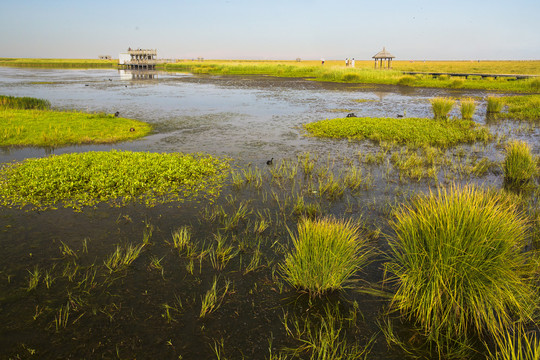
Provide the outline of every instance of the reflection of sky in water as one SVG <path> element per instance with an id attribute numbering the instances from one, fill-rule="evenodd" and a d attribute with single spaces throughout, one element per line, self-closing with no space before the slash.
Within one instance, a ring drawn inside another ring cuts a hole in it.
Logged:
<path id="1" fill-rule="evenodd" d="M 485 96 L 482 92 L 461 92 L 438 89 L 420 89 L 399 87 L 334 84 L 300 80 L 253 76 L 219 77 L 158 73 L 154 79 L 129 78 L 115 70 L 79 70 L 21 69 L 0 67 L 0 83 L 3 95 L 28 96 L 49 99 L 55 108 L 108 113 L 120 112 L 122 116 L 149 122 L 155 127 L 155 134 L 138 141 L 113 145 L 74 147 L 55 150 L 55 153 L 116 148 L 131 150 L 195 152 L 199 151 L 228 156 L 245 161 L 261 161 L 268 156 L 289 157 L 305 151 L 328 153 L 352 151 L 350 143 L 316 139 L 302 136 L 301 124 L 327 118 L 342 117 L 353 111 L 357 116 L 394 117 L 405 112 L 408 117 L 432 117 L 428 99 L 437 96 Z M 42 149 L 7 150 L 0 154 L 0 162 L 46 154 Z M 484 104 L 479 102 L 476 121 L 483 122 Z M 457 105 L 451 114 L 459 116 Z"/>

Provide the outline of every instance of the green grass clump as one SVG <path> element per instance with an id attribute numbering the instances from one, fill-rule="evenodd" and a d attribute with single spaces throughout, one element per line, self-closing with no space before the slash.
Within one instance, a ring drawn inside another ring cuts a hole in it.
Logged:
<path id="1" fill-rule="evenodd" d="M 500 113 L 504 105 L 503 99 L 499 97 L 488 96 L 487 101 L 487 112 L 490 113 Z"/>
<path id="2" fill-rule="evenodd" d="M 53 147 L 78 144 L 111 143 L 120 141 L 136 139 L 146 135 L 152 130 L 150 125 L 140 121 L 123 118 L 118 118 L 113 115 L 101 114 L 89 114 L 77 112 L 69 112 L 46 110 L 28 110 L 0 108 L 0 146 L 44 146 Z"/>
<path id="3" fill-rule="evenodd" d="M 229 166 L 227 161 L 210 156 L 173 153 L 167 154 L 121 151 L 72 153 L 58 156 L 54 155 L 44 158 L 30 159 L 7 165 L 0 169 L 0 205 L 22 207 L 28 205 L 43 208 L 51 207 L 58 202 L 63 202 L 64 206 L 79 208 L 84 205 L 92 205 L 101 201 L 109 202 L 113 205 L 121 205 L 131 201 L 140 201 L 150 205 L 171 201 L 178 201 L 195 196 L 200 193 L 211 199 L 218 194 L 224 177 Z"/>
<path id="4" fill-rule="evenodd" d="M 502 100 L 508 107 L 508 112 L 502 113 L 495 115 L 499 118 L 508 118 L 522 120 L 536 121 L 540 121 L 540 95 L 528 95 L 524 96 L 515 96 L 503 97 Z"/>
<path id="5" fill-rule="evenodd" d="M 532 283 L 535 271 L 533 257 L 525 251 L 528 243 L 526 218 L 518 209 L 515 200 L 505 193 L 486 191 L 470 186 L 441 189 L 435 194 L 421 195 L 396 211 L 395 219 L 390 223 L 396 235 L 390 242 L 392 260 L 387 265 L 388 279 L 394 281 L 397 287 L 391 305 L 407 318 L 417 323 L 428 340 L 434 341 L 439 351 L 470 345 L 470 337 L 499 335 L 516 322 L 530 321 L 538 305 L 537 287 Z"/>
<path id="6" fill-rule="evenodd" d="M 536 173 L 536 162 L 531 152 L 530 146 L 526 142 L 520 141 L 514 141 L 509 143 L 506 149 L 506 155 L 504 163 L 504 169 L 505 179 L 511 183 L 520 183 L 529 181 Z"/>
<path id="7" fill-rule="evenodd" d="M 8 108 L 9 109 L 32 109 L 45 110 L 50 109 L 51 104 L 47 100 L 28 97 L 16 97 L 0 95 L 0 109 Z"/>
<path id="8" fill-rule="evenodd" d="M 412 85 L 416 82 L 417 78 L 413 76 L 409 75 L 405 75 L 401 77 L 400 77 L 397 83 L 399 85 L 411 86 Z"/>
<path id="9" fill-rule="evenodd" d="M 511 334 L 507 332 L 501 337 L 496 337 L 497 351 L 493 355 L 490 351 L 490 358 L 496 360 L 536 360 L 540 359 L 540 340 L 535 333 L 527 334 L 524 330 L 520 329 L 515 333 Z"/>
<path id="10" fill-rule="evenodd" d="M 386 141 L 400 143 L 415 146 L 440 146 L 445 147 L 465 142 L 488 141 L 492 136 L 487 128 L 479 125 L 469 120 L 438 120 L 419 118 L 404 118 L 400 119 L 388 118 L 334 118 L 307 124 L 303 126 L 311 135 L 321 137 L 357 139 L 370 139 L 376 141 Z"/>
<path id="11" fill-rule="evenodd" d="M 437 98 L 430 99 L 430 103 L 431 103 L 434 116 L 435 119 L 446 119 L 448 114 L 452 109 L 455 103 L 454 99 L 437 97 Z"/>
<path id="12" fill-rule="evenodd" d="M 474 99 L 470 98 L 466 98 L 468 99 L 462 99 L 461 102 L 461 114 L 463 119 L 472 119 L 476 106 Z"/>
<path id="13" fill-rule="evenodd" d="M 303 289 L 313 296 L 319 296 L 328 292 L 344 288 L 352 276 L 368 262 L 371 252 L 367 247 L 367 240 L 359 234 L 359 227 L 350 221 L 346 221 L 330 219 L 321 219 L 315 220 L 305 219 L 298 224 L 298 236 L 290 233 L 295 250 L 288 254 L 282 267 L 283 274 L 287 282 L 296 287 Z"/>

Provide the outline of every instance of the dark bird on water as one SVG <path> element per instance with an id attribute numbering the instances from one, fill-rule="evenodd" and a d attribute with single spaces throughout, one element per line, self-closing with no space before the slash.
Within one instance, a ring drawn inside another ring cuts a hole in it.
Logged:
<path id="1" fill-rule="evenodd" d="M 399 114 L 398 113 L 397 118 L 403 118 L 403 115 Z"/>
<path id="2" fill-rule="evenodd" d="M 108 80 L 111 81 L 113 80 L 109 78 Z"/>
<path id="3" fill-rule="evenodd" d="M 273 163 L 273 157 L 272 159 L 267 161 L 266 164 L 268 165 L 272 165 Z"/>
<path id="4" fill-rule="evenodd" d="M 120 114 L 118 110 L 117 112 L 115 112 L 114 116 L 117 117 L 119 117 L 119 113 Z"/>
<path id="5" fill-rule="evenodd" d="M 357 116 L 353 113 L 349 113 L 346 117 L 348 118 L 352 117 L 356 117 Z"/>

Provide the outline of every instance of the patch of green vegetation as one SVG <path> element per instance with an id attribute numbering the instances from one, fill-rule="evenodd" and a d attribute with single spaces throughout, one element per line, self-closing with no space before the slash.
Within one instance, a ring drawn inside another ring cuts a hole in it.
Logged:
<path id="1" fill-rule="evenodd" d="M 113 143 L 120 141 L 131 140 L 145 136 L 152 130 L 150 125 L 140 121 L 123 118 L 117 118 L 113 115 L 101 114 L 88 114 L 80 112 L 70 112 L 46 110 L 25 110 L 0 108 L 0 146 L 39 146 L 54 147 L 77 144 Z"/>
<path id="2" fill-rule="evenodd" d="M 527 95 L 525 96 L 517 96 L 503 97 L 504 104 L 508 106 L 508 112 L 500 113 L 495 116 L 501 118 L 509 118 L 521 120 L 525 120 L 540 121 L 540 95 Z"/>
<path id="3" fill-rule="evenodd" d="M 476 106 L 475 102 L 476 101 L 472 98 L 461 99 L 461 108 L 460 106 L 461 114 L 463 119 L 472 119 L 473 117 Z"/>
<path id="4" fill-rule="evenodd" d="M 452 109 L 455 103 L 454 99 L 442 97 L 437 97 L 429 100 L 432 106 L 432 110 L 434 114 L 434 119 L 446 119 L 448 116 L 448 114 Z"/>
<path id="5" fill-rule="evenodd" d="M 113 205 L 119 206 L 132 201 L 141 201 L 149 206 L 170 201 L 181 201 L 201 194 L 211 200 L 219 194 L 226 171 L 229 167 L 228 161 L 215 158 L 211 156 L 182 154 L 176 153 L 167 154 L 119 151 L 75 153 L 36 159 L 30 159 L 6 165 L 0 169 L 0 204 L 5 206 L 22 207 L 29 205 L 38 208 L 52 208 L 58 203 L 78 209 L 86 205 L 93 205 L 99 202 L 109 202 Z"/>
<path id="6" fill-rule="evenodd" d="M 0 95 L 0 109 L 23 109 L 27 110 L 29 109 L 46 110 L 50 109 L 51 103 L 47 100 L 40 99 L 28 97 L 17 97 Z"/>
<path id="7" fill-rule="evenodd" d="M 342 289 L 356 272 L 367 264 L 371 253 L 367 246 L 367 240 L 359 234 L 359 227 L 348 221 L 329 219 L 310 220 L 306 218 L 298 224 L 298 235 L 296 236 L 291 233 L 294 249 L 287 257 L 282 268 L 286 280 L 292 285 L 308 291 L 311 296 L 319 296 L 330 291 Z"/>
<path id="8" fill-rule="evenodd" d="M 336 138 L 360 139 L 370 139 L 376 141 L 388 141 L 415 146 L 449 146 L 464 142 L 487 141 L 492 137 L 488 129 L 469 120 L 439 120 L 420 118 L 404 118 L 400 119 L 388 118 L 334 118 L 303 125 L 312 136 Z"/>
<path id="9" fill-rule="evenodd" d="M 528 143 L 521 141 L 514 141 L 509 143 L 506 149 L 506 155 L 504 163 L 504 170 L 505 178 L 509 183 L 518 184 L 529 181 L 532 177 L 536 175 L 536 161 L 532 154 L 531 149 Z"/>
<path id="10" fill-rule="evenodd" d="M 527 219 L 520 211 L 514 197 L 501 192 L 487 191 L 471 186 L 440 189 L 437 194 L 418 195 L 407 205 L 399 208 L 395 213 L 395 219 L 390 223 L 396 235 L 390 242 L 392 260 L 386 264 L 390 282 L 394 281 L 397 288 L 391 304 L 401 315 L 419 325 L 422 336 L 434 343 L 438 353 L 467 351 L 475 337 L 485 338 L 502 333 L 513 325 L 533 321 L 534 314 L 538 307 L 538 296 L 534 280 L 536 255 L 526 251 L 528 244 Z"/>
<path id="11" fill-rule="evenodd" d="M 85 59 L 41 59 L 19 58 L 0 58 L 0 66 L 25 67 L 55 68 L 116 68 L 118 61 L 113 59 L 111 60 Z"/>

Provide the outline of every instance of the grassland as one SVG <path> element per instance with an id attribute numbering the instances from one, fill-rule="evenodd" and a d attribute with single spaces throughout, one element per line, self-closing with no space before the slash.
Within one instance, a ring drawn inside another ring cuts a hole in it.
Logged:
<path id="1" fill-rule="evenodd" d="M 321 137 L 355 139 L 368 139 L 380 142 L 381 141 L 403 143 L 412 146 L 440 146 L 444 147 L 453 145 L 463 142 L 488 141 L 491 137 L 489 130 L 469 120 L 440 120 L 420 118 L 404 118 L 400 119 L 388 118 L 334 118 L 306 124 L 303 126 L 311 135 Z"/>
<path id="2" fill-rule="evenodd" d="M 168 71 L 181 71 L 199 74 L 246 75 L 266 75 L 284 77 L 297 77 L 308 78 L 319 81 L 352 83 L 401 85 L 405 86 L 464 89 L 477 89 L 516 92 L 535 93 L 540 91 L 540 80 L 536 79 L 511 80 L 503 78 L 498 79 L 475 77 L 467 79 L 460 77 L 453 77 L 447 76 L 435 77 L 428 75 L 405 75 L 396 67 L 392 70 L 380 71 L 361 63 L 355 68 L 347 68 L 339 62 L 322 64 L 315 62 L 287 62 L 247 61 L 206 61 L 202 62 L 190 61 L 165 64 L 160 67 Z M 502 64 L 493 64 L 492 70 L 502 72 L 511 71 L 515 69 L 506 62 Z M 539 73 L 540 62 L 531 62 L 530 70 Z M 443 72 L 451 67 L 445 62 L 437 72 Z M 469 70 L 476 69 L 470 62 Z M 464 73 L 468 67 L 463 66 Z"/>
<path id="3" fill-rule="evenodd" d="M 540 95 L 527 95 L 525 96 L 518 96 L 504 97 L 501 99 L 505 106 L 507 104 L 507 111 L 495 114 L 494 116 L 498 118 L 508 118 L 521 120 L 536 121 L 540 121 Z"/>
<path id="4" fill-rule="evenodd" d="M 228 167 L 228 163 L 209 156 L 197 156 L 174 153 L 168 154 L 111 151 L 100 152 L 74 153 L 35 159 L 28 159 L 22 162 L 7 165 L 0 169 L 0 195 L 3 205 L 19 207 L 29 205 L 39 208 L 51 207 L 60 202 L 77 208 L 103 201 L 118 205 L 135 200 L 151 204 L 168 201 L 179 200 L 196 195 L 201 191 L 206 195 L 212 196 L 219 192 L 220 181 Z"/>
<path id="5" fill-rule="evenodd" d="M 143 122 L 101 113 L 95 114 L 88 114 L 80 112 L 56 111 L 50 109 L 50 103 L 45 100 L 23 97 L 0 96 L 0 142 L 0 146 L 40 146 L 55 147 L 67 145 L 111 143 L 139 138 L 148 134 L 151 130 L 151 126 Z"/>
<path id="6" fill-rule="evenodd" d="M 52 68 L 116 68 L 119 61 L 115 60 L 81 59 L 55 59 L 45 58 L 41 59 L 35 58 L 0 58 L 0 66 L 25 67 Z"/>

